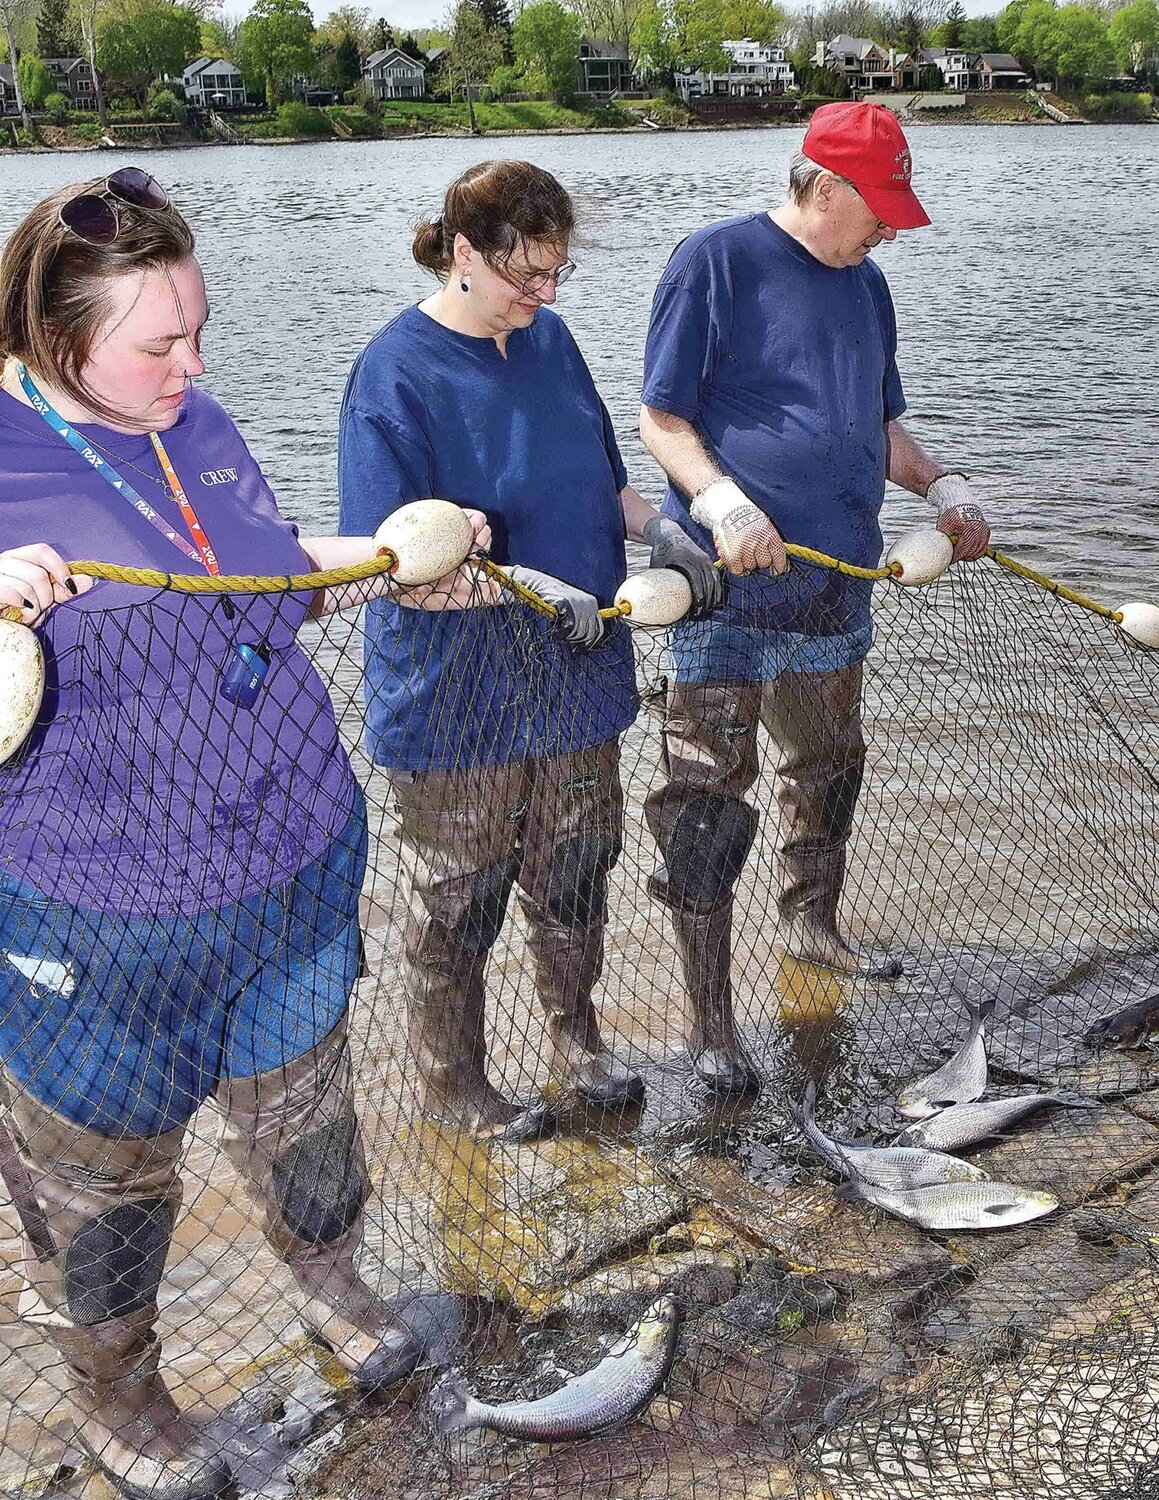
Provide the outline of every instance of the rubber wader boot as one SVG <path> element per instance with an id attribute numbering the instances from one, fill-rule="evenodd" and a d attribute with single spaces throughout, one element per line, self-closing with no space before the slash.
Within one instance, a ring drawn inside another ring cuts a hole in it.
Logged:
<path id="1" fill-rule="evenodd" d="M 424 1113 L 477 1137 L 513 1144 L 535 1140 L 551 1134 L 556 1124 L 554 1113 L 544 1105 L 524 1107 L 506 1098 L 488 1080 L 485 1004 L 485 972 L 488 954 L 457 964 L 453 975 L 433 967 L 412 965 L 407 999 L 409 1048 L 418 1079 L 419 1104 Z"/>
<path id="2" fill-rule="evenodd" d="M 641 1075 L 617 1060 L 602 1044 L 597 1014 L 591 996 L 602 969 L 605 924 L 600 922 L 585 928 L 565 926 L 525 901 L 524 907 L 528 922 L 528 942 L 535 960 L 537 994 L 545 1014 L 553 1049 L 552 1072 L 570 1085 L 579 1100 L 600 1109 L 620 1112 L 642 1101 L 646 1091 Z"/>
<path id="3" fill-rule="evenodd" d="M 764 1081 L 744 1047 L 737 1030 L 733 1010 L 730 972 L 731 950 L 732 903 L 730 899 L 703 913 L 677 907 L 670 907 L 678 953 L 683 967 L 688 1004 L 686 1033 L 695 1074 L 711 1092 L 723 1094 L 744 1094 L 758 1091 Z"/>
<path id="4" fill-rule="evenodd" d="M 4 1177 L 19 1174 L 13 1190 L 25 1237 L 25 1285 L 19 1300 L 19 1315 L 53 1344 L 65 1361 L 70 1400 L 75 1412 L 76 1438 L 117 1492 L 136 1500 L 206 1500 L 235 1493 L 231 1467 L 181 1414 L 158 1369 L 160 1348 L 153 1326 L 157 1317 L 157 1293 L 182 1192 L 176 1175 L 185 1131 L 181 1127 L 156 1137 L 115 1138 L 83 1129 L 35 1101 L 9 1079 L 7 1124 L 12 1144 Z"/>
<path id="5" fill-rule="evenodd" d="M 279 1069 L 219 1085 L 217 1099 L 224 1112 L 223 1146 L 261 1212 L 263 1232 L 273 1252 L 287 1265 L 298 1287 L 300 1316 L 307 1333 L 325 1346 L 365 1393 L 387 1389 L 410 1377 L 425 1355 L 424 1346 L 358 1274 L 354 1259 L 361 1240 L 369 1180 L 353 1103 L 353 1081 L 343 1023 L 315 1048 Z"/>
<path id="6" fill-rule="evenodd" d="M 782 852 L 783 887 L 777 901 L 780 915 L 780 941 L 787 956 L 841 973 L 880 981 L 897 979 L 903 972 L 902 959 L 886 950 L 865 945 L 841 935 L 836 918 L 845 869 L 845 846 L 822 853 L 807 852 L 791 849 Z"/>

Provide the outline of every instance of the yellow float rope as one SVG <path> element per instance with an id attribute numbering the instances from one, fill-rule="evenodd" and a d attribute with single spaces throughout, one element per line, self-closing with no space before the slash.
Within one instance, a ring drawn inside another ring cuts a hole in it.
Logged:
<path id="1" fill-rule="evenodd" d="M 299 575 L 217 575 L 172 574 L 161 570 L 123 566 L 87 559 L 68 564 L 72 573 L 129 585 L 197 594 L 243 594 L 306 591 L 336 587 L 391 574 L 399 563 L 391 551 L 358 563 Z M 1001 567 L 1065 601 L 1115 623 L 1120 623 L 1123 615 L 992 548 L 985 555 Z M 896 564 L 873 568 L 860 567 L 810 548 L 788 543 L 785 552 L 793 558 L 863 580 L 878 581 L 898 578 L 902 569 Z M 499 583 L 512 596 L 548 620 L 555 617 L 556 608 L 482 554 L 470 559 L 482 574 Z M 630 616 L 630 606 L 624 605 L 600 609 L 600 617 L 610 619 Z M 13 605 L 0 612 L 0 618 L 19 622 L 22 613 Z"/>

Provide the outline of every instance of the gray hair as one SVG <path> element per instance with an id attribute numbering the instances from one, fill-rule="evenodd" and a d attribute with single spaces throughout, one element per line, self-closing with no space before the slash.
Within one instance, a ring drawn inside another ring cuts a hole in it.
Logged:
<path id="1" fill-rule="evenodd" d="M 798 149 L 791 159 L 789 173 L 789 191 L 793 201 L 800 205 L 807 200 L 815 183 L 821 174 L 827 171 L 839 181 L 848 180 L 813 161 Z"/>

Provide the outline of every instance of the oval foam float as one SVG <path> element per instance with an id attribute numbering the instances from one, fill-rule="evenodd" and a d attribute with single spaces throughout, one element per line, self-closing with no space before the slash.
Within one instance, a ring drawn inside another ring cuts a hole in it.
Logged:
<path id="1" fill-rule="evenodd" d="M 33 631 L 22 623 L 0 619 L 0 763 L 6 762 L 26 739 L 38 715 L 44 691 L 44 662 L 40 641 Z"/>
<path id="2" fill-rule="evenodd" d="M 953 544 L 948 536 L 934 528 L 923 528 L 901 535 L 891 546 L 886 556 L 886 566 L 899 565 L 900 570 L 894 573 L 895 581 L 906 586 L 918 586 L 930 583 L 943 573 L 953 559 Z"/>
<path id="3" fill-rule="evenodd" d="M 457 569 L 465 560 L 474 546 L 474 532 L 470 519 L 458 504 L 437 499 L 427 499 L 404 504 L 385 519 L 374 534 L 373 542 L 378 554 L 388 550 L 397 556 L 399 564 L 391 576 L 401 585 L 410 586 L 432 583 Z"/>
<path id="4" fill-rule="evenodd" d="M 689 613 L 693 602 L 692 590 L 685 576 L 676 570 L 668 568 L 647 569 L 628 578 L 617 593 L 615 601 L 617 607 L 628 606 L 630 623 L 643 627 L 661 627 L 673 624 Z"/>
<path id="5" fill-rule="evenodd" d="M 1159 650 L 1159 606 L 1144 601 L 1133 601 L 1123 605 L 1115 612 L 1122 617 L 1117 622 L 1121 630 L 1133 644 L 1148 650 Z"/>

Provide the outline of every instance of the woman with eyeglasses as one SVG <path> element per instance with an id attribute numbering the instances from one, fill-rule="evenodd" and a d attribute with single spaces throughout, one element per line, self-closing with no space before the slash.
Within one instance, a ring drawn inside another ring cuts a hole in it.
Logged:
<path id="1" fill-rule="evenodd" d="M 305 616 L 348 604 L 358 591 L 231 596 L 142 589 L 72 575 L 64 558 L 87 558 L 180 574 L 299 574 L 368 558 L 370 538 L 298 538 L 225 410 L 190 383 L 205 370 L 200 344 L 209 308 L 189 226 L 152 177 L 131 168 L 46 198 L 15 229 L 0 259 L 0 601 L 38 631 L 48 665 L 45 705 L 21 755 L 0 774 L 0 1166 L 24 1230 L 22 1317 L 59 1350 L 82 1444 L 123 1495 L 181 1500 L 231 1492 L 230 1467 L 183 1416 L 159 1373 L 158 1292 L 182 1193 L 179 1169 L 188 1123 L 206 1100 L 224 1115 L 223 1146 L 259 1209 L 268 1246 L 290 1271 L 305 1325 L 366 1391 L 387 1386 L 411 1373 L 424 1349 L 354 1269 L 369 1183 L 354 1106 L 345 1016 L 359 961 L 358 902 L 366 856 L 366 814 L 323 683 L 295 638 Z"/>
<path id="2" fill-rule="evenodd" d="M 409 909 L 402 960 L 415 1088 L 424 1111 L 481 1135 L 518 1141 L 551 1129 L 551 1112 L 511 1101 L 488 1076 L 484 1000 L 488 955 L 501 932 L 512 887 L 518 885 L 555 1074 L 584 1104 L 620 1110 L 643 1096 L 643 1080 L 605 1049 L 592 995 L 602 967 L 608 877 L 621 851 L 622 800 L 618 742 L 636 710 L 633 656 L 626 626 L 601 619 L 625 575 L 624 535 L 650 543 L 653 564 L 680 568 L 689 577 L 697 609 L 712 608 L 722 587 L 708 557 L 629 486 L 609 417 L 574 339 L 551 305 L 575 268 L 569 252 L 576 217 L 568 194 L 551 174 L 525 161 L 486 161 L 467 170 L 447 189 L 441 213 L 418 224 L 411 249 L 416 262 L 440 278 L 439 290 L 394 318 L 367 346 L 353 368 L 342 405 L 339 446 L 340 530 L 362 534 L 407 501 L 434 496 L 484 511 L 492 531 L 491 557 L 555 609 L 550 626 L 521 603 L 478 595 L 465 601 L 434 588 L 371 604 L 367 628 L 368 749 L 389 773 L 400 820 Z"/>

